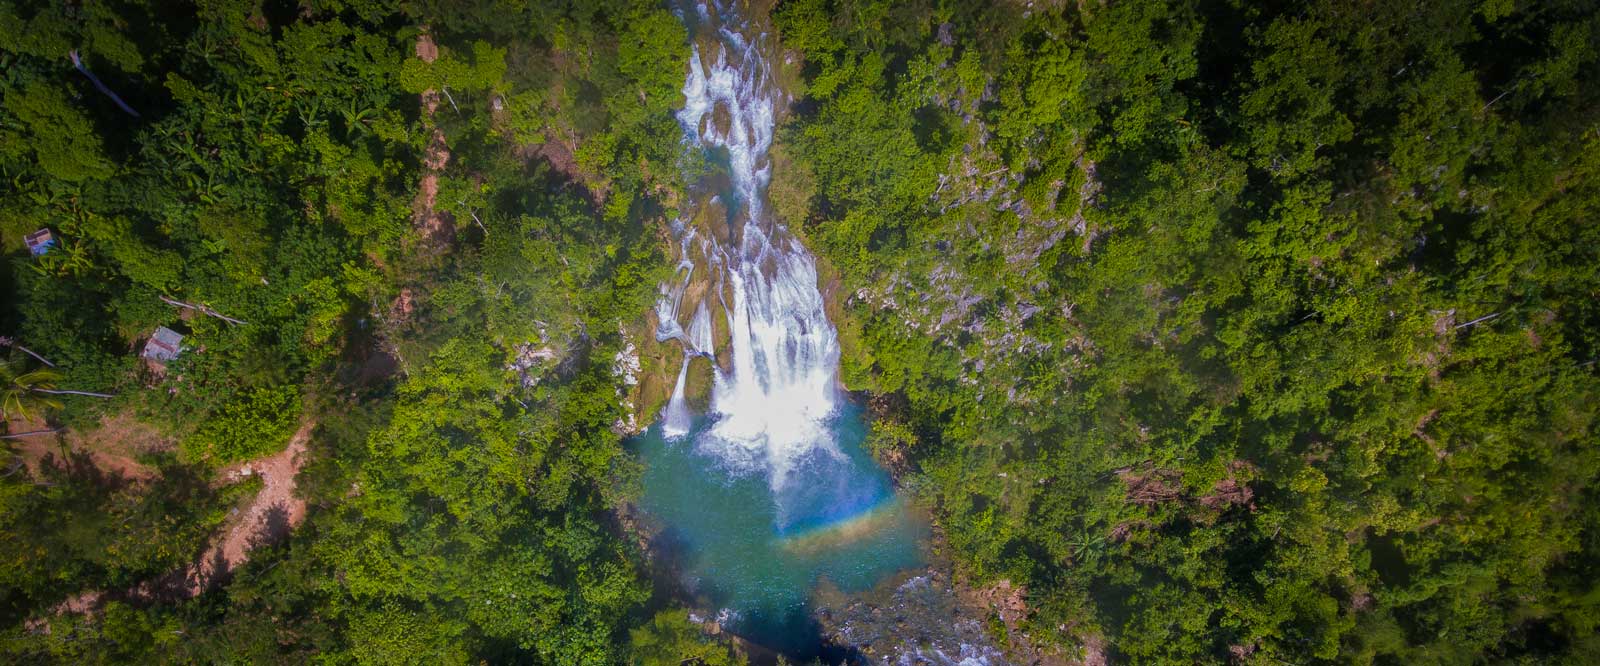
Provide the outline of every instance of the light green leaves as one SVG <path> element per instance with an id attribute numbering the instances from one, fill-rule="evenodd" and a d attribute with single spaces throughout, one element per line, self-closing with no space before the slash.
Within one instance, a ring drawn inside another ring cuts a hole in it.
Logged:
<path id="1" fill-rule="evenodd" d="M 0 137 L 7 145 L 7 151 L 21 149 L 31 152 L 41 169 L 53 177 L 71 181 L 105 179 L 112 175 L 114 168 L 104 155 L 101 141 L 94 125 L 83 112 L 68 102 L 61 85 L 33 80 L 21 88 L 7 88 L 4 98 L 5 109 L 17 117 L 27 129 L 25 136 L 7 132 Z"/>

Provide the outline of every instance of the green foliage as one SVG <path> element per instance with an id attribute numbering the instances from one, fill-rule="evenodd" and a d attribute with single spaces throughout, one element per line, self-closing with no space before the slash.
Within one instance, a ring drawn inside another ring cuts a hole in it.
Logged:
<path id="1" fill-rule="evenodd" d="M 419 93 L 428 90 L 488 91 L 503 86 L 502 80 L 506 73 L 505 49 L 497 49 L 486 42 L 478 41 L 473 44 L 471 62 L 462 62 L 447 52 L 431 63 L 415 58 L 406 59 L 398 76 L 399 85 L 408 92 Z"/>
<path id="2" fill-rule="evenodd" d="M 635 666 L 676 666 L 687 663 L 700 664 L 704 666 L 732 666 L 745 663 L 743 659 L 736 656 L 728 646 L 708 641 L 704 636 L 700 627 L 692 624 L 683 611 L 666 610 L 658 613 L 646 624 L 630 631 L 630 645 L 632 656 L 629 663 Z"/>
<path id="3" fill-rule="evenodd" d="M 780 37 L 804 59 L 776 73 L 799 97 L 774 153 L 774 208 L 814 246 L 847 302 L 838 320 L 847 382 L 885 395 L 869 444 L 930 504 L 963 574 L 1028 589 L 1027 639 L 1064 645 L 1098 633 L 1115 661 L 1143 663 L 1593 663 L 1600 654 L 1600 504 L 1595 496 L 1600 204 L 1600 23 L 1583 3 L 1305 3 L 984 3 L 785 0 L 774 11 Z M 45 376 L 7 365 L 5 412 L 46 411 L 41 386 L 119 394 L 113 401 L 61 396 L 53 421 L 79 427 L 111 409 L 132 409 L 180 439 L 184 459 L 215 465 L 273 452 L 304 417 L 321 423 L 299 483 L 310 516 L 286 544 L 259 547 L 222 592 L 148 608 L 112 602 L 91 618 L 48 610 L 81 590 L 124 590 L 191 562 L 248 487 L 215 488 L 210 467 L 159 460 L 157 476 L 135 484 L 103 475 L 80 453 L 31 472 L 15 457 L 0 480 L 0 608 L 13 661 L 79 663 L 736 663 L 650 592 L 634 545 L 613 532 L 609 517 L 630 467 L 612 426 L 624 415 L 608 362 L 666 274 L 658 231 L 685 166 L 674 109 L 688 52 L 683 24 L 656 2 L 351 1 L 278 4 L 0 3 L 0 229 L 8 240 L 46 226 L 58 245 L 37 259 L 9 240 L 0 328 L 59 367 Z M 157 374 L 133 353 L 157 325 L 185 333 L 185 354 Z M 436 135 L 448 152 L 432 207 L 444 229 L 419 229 L 423 164 Z M 124 115 L 63 57 L 70 50 L 144 115 Z M 432 64 L 411 56 L 423 25 L 441 50 Z M 245 325 L 169 305 L 163 297 L 203 306 Z M 425 90 L 442 95 L 434 114 L 418 113 Z M 24 628 L 48 615 L 49 634 Z"/>
<path id="4" fill-rule="evenodd" d="M 821 254 L 838 266 L 849 298 L 846 376 L 894 406 L 874 428 L 873 447 L 908 454 L 909 485 L 932 504 L 960 567 L 979 580 L 1005 578 L 1028 589 L 1031 641 L 1068 644 L 1099 634 L 1113 659 L 1141 663 L 1583 663 L 1593 656 L 1594 582 L 1567 576 L 1600 567 L 1591 503 L 1595 485 L 1595 242 L 1597 109 L 1593 76 L 1568 64 L 1596 61 L 1594 12 L 1576 7 L 1445 4 L 1414 12 L 1388 7 L 1356 12 L 1337 2 L 1280 8 L 1133 2 L 1006 9 L 848 1 L 783 3 L 776 14 L 782 38 L 805 55 L 806 99 L 783 135 L 789 159 L 817 180 L 802 217 Z M 953 123 L 925 109 L 955 109 Z"/>
<path id="5" fill-rule="evenodd" d="M 626 462 L 613 426 L 624 415 L 609 367 L 620 325 L 647 309 L 665 269 L 656 229 L 680 151 L 673 117 L 686 56 L 682 23 L 652 2 L 550 4 L 321 2 L 294 10 L 222 2 L 189 9 L 114 3 L 64 10 L 2 4 L 0 171 L 12 186 L 0 200 L 0 222 L 8 239 L 47 225 L 60 240 L 48 255 L 11 261 L 0 324 L 60 367 L 60 387 L 119 394 L 107 404 L 66 400 L 58 419 L 78 427 L 109 409 L 131 409 L 178 440 L 183 465 L 165 465 L 152 480 L 128 484 L 95 477 L 89 456 L 37 478 L 16 466 L 4 477 L 0 518 L 10 570 L 2 582 L 7 656 L 20 661 L 76 663 L 618 663 L 628 658 L 629 627 L 666 601 L 651 598 L 633 543 L 614 534 L 609 516 Z M 107 606 L 92 616 L 53 615 L 53 604 L 82 591 L 121 592 L 173 571 L 199 554 L 246 483 L 213 490 L 215 467 L 276 452 L 307 421 L 318 423 L 295 492 L 310 502 L 309 517 L 284 544 L 263 540 L 223 590 L 184 602 Z M 416 194 L 435 129 L 450 153 L 434 206 L 454 230 L 419 230 Z M 119 115 L 61 56 L 70 48 L 144 115 L 135 123 Z M 134 354 L 157 325 L 185 334 L 182 356 L 157 371 Z M 575 147 L 588 171 L 559 171 L 525 149 L 550 138 Z M 409 57 L 421 25 L 428 25 L 442 52 L 433 64 Z M 443 93 L 436 114 L 419 114 L 419 91 Z M 523 349 L 546 350 L 538 364 L 511 369 Z M 30 632 L 26 619 L 47 617 L 51 633 Z M 180 310 L 162 297 L 206 308 Z"/>
<path id="6" fill-rule="evenodd" d="M 257 388 L 240 394 L 235 401 L 224 406 L 200 426 L 194 433 L 183 440 L 182 451 L 187 459 L 206 461 L 218 465 L 254 458 L 282 448 L 295 428 L 300 411 L 298 391 L 292 385 L 272 388 Z"/>
<path id="7" fill-rule="evenodd" d="M 39 168 L 52 177 L 69 181 L 109 178 L 114 169 L 104 155 L 103 147 L 91 122 L 84 113 L 70 105 L 60 89 L 35 80 L 20 89 L 10 87 L 5 91 L 4 104 L 6 110 L 22 123 L 24 131 L 19 133 L 7 132 L 0 136 L 0 151 L 20 158 L 31 153 Z"/>
<path id="8" fill-rule="evenodd" d="M 85 453 L 50 457 L 43 462 L 38 484 L 24 474 L 10 474 L 0 481 L 0 530 L 7 568 L 0 580 L 0 608 L 7 626 L 17 626 L 36 609 L 48 608 L 81 590 L 73 585 L 93 588 L 130 586 L 188 563 L 203 548 L 210 531 L 226 517 L 230 498 L 212 488 L 202 468 L 168 463 L 161 466 L 161 473 L 151 484 L 136 484 L 99 470 Z"/>
<path id="9" fill-rule="evenodd" d="M 59 410 L 63 406 L 60 401 L 41 391 L 54 389 L 61 374 L 47 368 L 26 369 L 21 361 L 0 363 L 0 416 L 8 421 L 15 419 L 26 421 L 41 418 L 46 410 Z"/>

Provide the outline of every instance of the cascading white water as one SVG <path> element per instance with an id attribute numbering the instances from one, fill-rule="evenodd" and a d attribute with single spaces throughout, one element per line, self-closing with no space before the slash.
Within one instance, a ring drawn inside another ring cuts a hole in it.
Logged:
<path id="1" fill-rule="evenodd" d="M 681 546 L 682 583 L 730 613 L 723 627 L 808 663 L 820 642 L 808 602 L 820 581 L 847 594 L 869 589 L 893 574 L 923 565 L 927 524 L 895 494 L 890 480 L 865 451 L 868 422 L 838 386 L 839 343 L 819 289 L 816 263 L 797 238 L 768 211 L 769 153 L 782 94 L 767 56 L 775 45 L 761 27 L 764 16 L 739 17 L 756 2 L 717 0 L 719 6 L 685 5 L 680 14 L 694 35 L 682 110 L 678 115 L 691 156 L 715 164 L 708 174 L 695 169 L 682 216 L 673 226 L 679 254 L 678 273 L 660 287 L 657 339 L 681 344 L 686 354 L 662 421 L 635 441 L 645 464 L 640 505 L 666 527 L 664 540 Z M 932 664 L 985 663 L 947 659 L 932 645 Z M 946 635 L 921 631 L 917 637 Z"/>
<path id="2" fill-rule="evenodd" d="M 729 211 L 725 242 L 695 226 L 688 216 L 674 224 L 682 255 L 677 279 L 664 285 L 657 309 L 659 317 L 658 340 L 677 339 L 688 352 L 664 416 L 663 430 L 670 439 L 689 434 L 693 419 L 684 393 L 690 362 L 696 355 L 725 360 L 715 365 L 708 417 L 713 423 L 694 440 L 698 450 L 716 456 L 735 472 L 766 472 L 775 492 L 781 492 L 800 462 L 814 456 L 841 457 L 828 424 L 841 399 L 837 383 L 839 352 L 836 331 L 826 315 L 812 255 L 768 211 L 765 198 L 771 171 L 769 156 L 779 92 L 761 48 L 768 36 L 732 15 L 702 4 L 697 7 L 699 23 L 717 22 L 714 37 L 694 45 L 683 91 L 687 102 L 678 115 L 688 141 L 726 159 L 727 195 L 708 199 Z M 726 319 L 727 350 L 717 350 L 712 322 L 712 300 Z M 694 283 L 710 284 L 691 312 L 684 312 L 686 294 Z"/>

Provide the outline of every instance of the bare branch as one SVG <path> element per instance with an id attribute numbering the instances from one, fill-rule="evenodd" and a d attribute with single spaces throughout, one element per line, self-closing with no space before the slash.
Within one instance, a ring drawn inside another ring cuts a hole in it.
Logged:
<path id="1" fill-rule="evenodd" d="M 16 439 L 31 436 L 56 433 L 62 432 L 66 429 L 60 427 L 56 428 L 30 431 L 19 433 L 0 435 L 0 439 Z"/>
<path id="2" fill-rule="evenodd" d="M 474 221 L 480 227 L 486 238 L 488 234 L 486 227 L 483 224 L 473 208 L 467 204 L 464 200 L 459 200 L 458 203 L 469 211 L 469 214 Z"/>
<path id="3" fill-rule="evenodd" d="M 33 388 L 29 391 L 40 393 L 55 395 L 78 395 L 101 398 L 112 398 L 117 397 L 113 394 L 107 394 L 91 392 L 70 390 L 57 390 L 49 389 Z"/>
<path id="4" fill-rule="evenodd" d="M 447 98 L 458 115 L 461 115 L 459 108 L 449 91 L 447 87 L 441 87 L 441 90 Z"/>
<path id="5" fill-rule="evenodd" d="M 141 115 L 133 109 L 83 65 L 77 51 L 73 50 L 68 53 L 70 59 L 78 70 L 88 78 L 97 89 L 112 100 L 122 110 L 133 117 L 137 118 Z"/>
<path id="6" fill-rule="evenodd" d="M 44 357 L 21 345 L 14 345 L 14 347 L 38 360 L 47 366 L 54 368 L 56 365 Z"/>
<path id="7" fill-rule="evenodd" d="M 1475 325 L 1476 324 L 1496 318 L 1503 314 L 1503 312 L 1498 312 L 1493 314 L 1484 316 L 1454 327 L 1457 330 Z"/>
<path id="8" fill-rule="evenodd" d="M 31 356 L 47 366 L 54 368 L 56 365 L 49 360 L 16 342 L 14 338 L 6 336 L 0 336 L 0 345 L 13 347 Z"/>
<path id="9" fill-rule="evenodd" d="M 223 315 L 210 307 L 202 304 L 197 305 L 175 300 L 161 294 L 160 300 L 170 305 L 177 307 L 194 310 L 215 318 L 220 319 L 234 325 L 246 325 L 248 322 Z"/>

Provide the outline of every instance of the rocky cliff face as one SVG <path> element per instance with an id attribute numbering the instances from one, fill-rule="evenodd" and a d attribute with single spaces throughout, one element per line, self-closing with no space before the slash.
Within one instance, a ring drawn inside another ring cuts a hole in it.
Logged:
<path id="1" fill-rule="evenodd" d="M 1072 316 L 1076 306 L 1051 292 L 1047 274 L 1064 255 L 1088 254 L 1098 234 L 1084 212 L 1096 205 L 1101 188 L 1094 163 L 1080 154 L 1063 178 L 1041 183 L 1027 181 L 1025 168 L 1010 167 L 990 145 L 992 130 L 969 112 L 975 103 L 952 99 L 939 102 L 962 112 L 967 140 L 939 178 L 939 185 L 928 207 L 937 213 L 921 247 L 871 284 L 847 285 L 844 304 L 856 317 L 877 316 L 898 321 L 904 335 L 930 337 L 960 353 L 960 382 L 980 388 L 980 400 L 1022 401 L 1014 387 L 1030 361 L 1063 352 L 1071 363 L 1083 363 L 1094 357 L 1095 347 Z"/>

